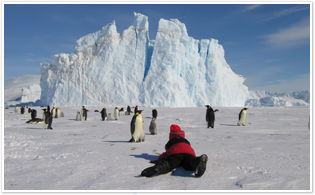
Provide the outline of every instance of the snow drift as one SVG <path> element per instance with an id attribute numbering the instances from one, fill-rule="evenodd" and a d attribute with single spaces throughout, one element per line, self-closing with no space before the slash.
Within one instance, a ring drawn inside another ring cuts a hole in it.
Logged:
<path id="1" fill-rule="evenodd" d="M 157 107 L 202 106 L 209 104 L 213 106 L 244 106 L 246 100 L 249 93 L 247 88 L 243 83 L 245 79 L 241 76 L 234 73 L 226 62 L 224 56 L 224 48 L 214 39 L 204 39 L 200 41 L 188 36 L 186 26 L 177 19 L 166 20 L 160 18 L 156 40 L 149 40 L 149 26 L 148 17 L 138 13 L 134 13 L 134 20 L 129 28 L 120 35 L 117 31 L 115 21 L 105 26 L 101 30 L 87 35 L 77 40 L 77 44 L 74 48 L 75 53 L 69 54 L 57 54 L 51 56 L 51 63 L 41 63 L 41 79 L 40 84 L 42 91 L 40 100 L 42 105 L 66 106 L 97 105 L 107 104 L 112 105 L 135 105 Z"/>

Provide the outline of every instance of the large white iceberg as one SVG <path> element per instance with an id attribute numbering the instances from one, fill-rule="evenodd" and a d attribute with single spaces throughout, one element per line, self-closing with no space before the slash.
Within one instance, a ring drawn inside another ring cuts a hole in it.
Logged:
<path id="1" fill-rule="evenodd" d="M 117 31 L 115 21 L 105 26 L 100 30 L 80 38 L 74 48 L 75 54 L 58 54 L 51 56 L 51 64 L 45 62 L 41 64 L 41 78 L 40 85 L 42 90 L 41 97 L 41 104 L 45 105 L 64 106 L 97 105 L 134 105 L 152 107 L 203 106 L 207 104 L 214 106 L 243 106 L 249 94 L 248 89 L 243 83 L 245 79 L 241 76 L 234 73 L 226 62 L 224 56 L 224 48 L 214 39 L 204 39 L 200 41 L 188 36 L 186 26 L 177 19 L 166 20 L 160 19 L 156 40 L 149 40 L 149 26 L 148 17 L 138 13 L 134 13 L 134 20 L 129 28 L 120 35 Z"/>

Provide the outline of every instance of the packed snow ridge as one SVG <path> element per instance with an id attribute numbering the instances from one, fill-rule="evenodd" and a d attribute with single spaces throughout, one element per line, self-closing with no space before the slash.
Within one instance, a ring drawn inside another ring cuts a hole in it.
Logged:
<path id="1" fill-rule="evenodd" d="M 51 56 L 51 63 L 41 63 L 41 79 L 40 84 L 42 91 L 40 100 L 42 105 L 65 106 L 96 105 L 134 105 L 151 107 L 203 106 L 207 104 L 214 106 L 244 106 L 249 94 L 248 89 L 243 83 L 245 78 L 233 72 L 224 57 L 224 48 L 214 39 L 208 39 L 196 40 L 188 36 L 186 26 L 177 19 L 160 19 L 156 40 L 149 40 L 149 26 L 148 17 L 139 13 L 134 13 L 134 20 L 129 28 L 120 35 L 117 31 L 115 21 L 105 26 L 100 30 L 80 38 L 74 48 L 75 53 L 69 54 L 57 54 Z"/>

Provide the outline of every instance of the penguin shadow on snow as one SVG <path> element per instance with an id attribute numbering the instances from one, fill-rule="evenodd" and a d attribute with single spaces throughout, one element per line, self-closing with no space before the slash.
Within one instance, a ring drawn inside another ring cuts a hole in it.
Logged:
<path id="1" fill-rule="evenodd" d="M 103 141 L 103 142 L 116 143 L 129 143 L 129 141 Z"/>
<path id="2" fill-rule="evenodd" d="M 157 159 L 159 157 L 156 155 L 150 155 L 147 153 L 143 153 L 139 155 L 134 155 L 130 154 L 130 156 L 133 156 L 137 158 L 141 158 L 152 161 Z"/>

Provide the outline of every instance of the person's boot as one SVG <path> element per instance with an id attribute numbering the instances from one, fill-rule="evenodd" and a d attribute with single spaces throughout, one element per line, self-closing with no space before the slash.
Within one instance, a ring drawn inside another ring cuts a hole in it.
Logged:
<path id="1" fill-rule="evenodd" d="M 204 174 L 206 170 L 206 166 L 207 164 L 208 158 L 206 154 L 204 154 L 200 156 L 200 161 L 196 168 L 195 175 L 195 177 L 199 178 L 200 177 Z"/>
<path id="2" fill-rule="evenodd" d="M 163 160 L 159 162 L 154 166 L 144 169 L 141 173 L 142 176 L 150 177 L 156 174 L 164 174 L 170 171 L 170 165 L 168 161 Z"/>

